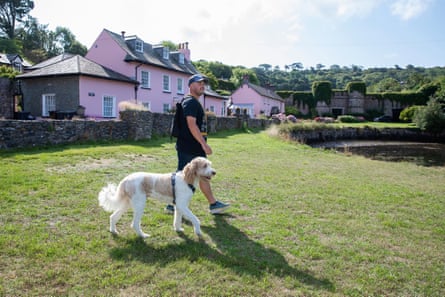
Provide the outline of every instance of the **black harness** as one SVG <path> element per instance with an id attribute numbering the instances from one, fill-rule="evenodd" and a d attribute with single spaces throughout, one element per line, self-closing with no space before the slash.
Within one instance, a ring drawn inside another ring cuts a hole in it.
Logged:
<path id="1" fill-rule="evenodd" d="M 173 205 L 176 205 L 176 195 L 175 191 L 176 177 L 176 172 L 173 172 L 171 176 L 172 193 L 173 195 Z M 192 191 L 194 193 L 196 189 L 195 189 L 194 185 L 190 184 L 188 184 L 189 187 Z"/>

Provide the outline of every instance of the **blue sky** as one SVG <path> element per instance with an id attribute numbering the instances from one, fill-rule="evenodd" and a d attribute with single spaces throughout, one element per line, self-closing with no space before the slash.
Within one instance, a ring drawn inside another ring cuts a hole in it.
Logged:
<path id="1" fill-rule="evenodd" d="M 136 35 L 148 43 L 156 44 L 163 40 L 169 40 L 175 43 L 189 42 L 193 60 L 217 61 L 232 66 L 240 65 L 248 67 L 255 67 L 261 64 L 269 64 L 284 69 L 284 65 L 300 61 L 306 69 L 321 64 L 329 67 L 334 64 L 339 66 L 388 67 L 412 65 L 424 67 L 445 66 L 445 0 L 252 0 L 226 0 L 220 1 L 188 0 L 127 0 L 123 1 L 101 0 L 89 1 L 88 6 L 72 0 L 35 0 L 35 7 L 30 14 L 38 19 L 40 24 L 47 24 L 52 31 L 58 26 L 69 28 L 79 41 L 89 48 L 104 28 L 117 33 L 125 30 L 127 35 Z"/>

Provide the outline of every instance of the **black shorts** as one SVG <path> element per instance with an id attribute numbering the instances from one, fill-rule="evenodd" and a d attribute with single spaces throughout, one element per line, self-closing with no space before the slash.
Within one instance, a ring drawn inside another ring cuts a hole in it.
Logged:
<path id="1" fill-rule="evenodd" d="M 206 154 L 192 154 L 186 153 L 179 151 L 177 151 L 178 159 L 178 165 L 177 170 L 179 171 L 183 170 L 184 167 L 195 158 L 198 157 L 205 157 L 206 159 Z"/>

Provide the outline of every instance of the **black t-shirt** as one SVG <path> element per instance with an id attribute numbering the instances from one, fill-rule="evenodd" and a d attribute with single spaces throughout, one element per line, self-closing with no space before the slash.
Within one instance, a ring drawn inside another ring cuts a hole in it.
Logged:
<path id="1" fill-rule="evenodd" d="M 205 155 L 205 153 L 202 148 L 199 142 L 194 138 L 189 129 L 186 121 L 186 117 L 189 116 L 196 118 L 196 123 L 202 134 L 206 136 L 207 128 L 207 124 L 205 120 L 205 114 L 203 109 L 199 101 L 190 95 L 185 97 L 182 103 L 184 116 L 181 120 L 181 128 L 180 133 L 177 139 L 176 145 L 176 149 L 179 151 L 190 154 Z"/>

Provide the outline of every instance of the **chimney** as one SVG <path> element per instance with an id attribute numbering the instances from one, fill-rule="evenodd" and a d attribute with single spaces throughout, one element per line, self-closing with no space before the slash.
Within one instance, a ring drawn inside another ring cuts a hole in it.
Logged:
<path id="1" fill-rule="evenodd" d="M 190 57 L 191 57 L 190 51 L 188 47 L 188 42 L 184 42 L 186 43 L 181 43 L 179 47 L 179 52 L 183 53 L 186 60 L 190 62 L 191 61 Z"/>
<path id="2" fill-rule="evenodd" d="M 121 34 L 122 38 L 125 38 L 125 34 L 126 32 L 125 31 L 121 31 Z"/>

